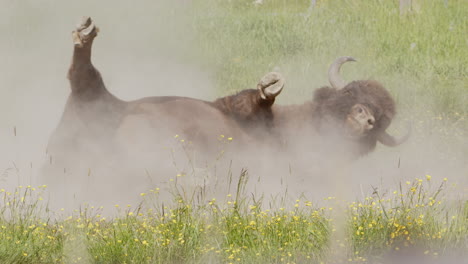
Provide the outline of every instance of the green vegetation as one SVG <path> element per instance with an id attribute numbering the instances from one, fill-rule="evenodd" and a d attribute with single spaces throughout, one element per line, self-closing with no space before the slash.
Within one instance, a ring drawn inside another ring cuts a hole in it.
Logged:
<path id="1" fill-rule="evenodd" d="M 447 245 L 454 248 L 463 249 L 467 248 L 468 217 L 466 209 L 462 203 L 451 208 L 441 202 L 441 192 L 445 187 L 447 179 L 443 181 L 437 189 L 431 191 L 431 176 L 426 174 L 426 185 L 423 185 L 424 180 L 418 179 L 412 182 L 408 181 L 404 184 L 400 184 L 398 191 L 394 191 L 389 197 L 384 197 L 376 191 L 371 197 L 367 197 L 363 202 L 355 202 L 350 205 L 348 232 L 356 261 L 368 257 L 380 256 L 382 252 L 388 249 L 398 251 L 415 251 L 420 255 L 429 255 L 438 256 L 441 250 L 447 250 Z"/>
<path id="2" fill-rule="evenodd" d="M 227 1 L 198 1 L 194 13 L 194 26 L 200 49 L 210 68 L 215 70 L 221 95 L 252 86 L 260 76 L 278 66 L 287 79 L 287 86 L 279 101 L 301 102 L 312 94 L 313 89 L 328 84 L 326 72 L 329 64 L 337 57 L 347 55 L 357 58 L 358 62 L 344 66 L 343 75 L 348 80 L 374 78 L 382 82 L 398 100 L 401 108 L 408 108 L 413 112 L 420 109 L 432 109 L 434 114 L 449 113 L 457 120 L 468 116 L 468 62 L 467 33 L 468 2 L 461 0 L 448 1 L 448 5 L 444 6 L 444 1 L 420 1 L 420 10 L 399 15 L 398 1 L 374 1 L 320 0 L 315 8 L 309 9 L 310 0 L 265 0 L 263 5 L 255 6 L 251 0 Z"/>
<path id="3" fill-rule="evenodd" d="M 159 189 L 140 194 L 149 206 L 129 207 L 116 205 L 117 216 L 111 220 L 102 215 L 102 208 L 87 207 L 69 214 L 50 212 L 41 197 L 46 185 L 38 188 L 21 186 L 11 193 L 2 189 L 0 232 L 0 262 L 5 263 L 220 263 L 316 263 L 340 257 L 352 261 L 364 261 L 370 258 L 378 259 L 390 252 L 412 250 L 420 254 L 435 257 L 448 252 L 467 249 L 468 215 L 466 204 L 450 204 L 444 200 L 445 178 L 436 189 L 432 188 L 431 176 L 427 175 L 425 180 L 417 179 L 413 182 L 402 183 L 399 190 L 385 196 L 376 191 L 364 201 L 340 204 L 331 197 L 325 199 L 327 204 L 319 208 L 310 201 L 295 200 L 290 204 L 263 209 L 260 202 L 239 191 L 235 195 L 227 194 L 225 200 L 219 202 L 214 199 L 199 203 L 175 195 L 173 203 L 168 206 L 157 202 Z M 348 207 L 343 227 L 336 224 L 339 220 L 332 215 L 331 206 Z M 344 250 L 340 252 L 332 248 L 334 238 Z M 348 231 L 341 238 L 334 235 L 341 227 Z"/>

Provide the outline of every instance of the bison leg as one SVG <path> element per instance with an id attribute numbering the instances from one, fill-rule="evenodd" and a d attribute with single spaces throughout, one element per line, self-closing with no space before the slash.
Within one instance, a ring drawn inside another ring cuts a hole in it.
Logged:
<path id="1" fill-rule="evenodd" d="M 72 92 L 76 95 L 81 95 L 91 99 L 98 93 L 105 90 L 103 81 L 98 70 L 93 67 L 91 60 L 91 54 L 93 41 L 99 30 L 94 24 L 90 17 L 83 17 L 83 19 L 72 33 L 72 35 L 74 46 L 72 61 L 68 74 L 71 85 Z"/>

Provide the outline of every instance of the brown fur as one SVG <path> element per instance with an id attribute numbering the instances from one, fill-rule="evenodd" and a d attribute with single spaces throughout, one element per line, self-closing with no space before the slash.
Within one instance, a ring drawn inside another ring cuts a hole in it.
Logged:
<path id="1" fill-rule="evenodd" d="M 360 80 L 349 83 L 341 90 L 329 87 L 322 87 L 315 91 L 313 99 L 301 105 L 279 106 L 277 105 L 273 106 L 275 122 L 275 128 L 281 131 L 287 141 L 294 145 L 294 138 L 298 138 L 300 141 L 308 137 L 319 136 L 318 138 L 322 139 L 328 136 L 334 139 L 338 138 L 346 143 L 350 147 L 349 154 L 353 156 L 359 156 L 364 155 L 374 150 L 376 146 L 378 134 L 386 130 L 389 126 L 395 114 L 395 103 L 388 91 L 379 83 L 373 80 Z M 352 106 L 359 103 L 367 106 L 372 112 L 375 118 L 375 122 L 374 127 L 365 137 L 357 139 L 347 139 L 343 133 L 343 125 Z M 333 146 L 334 149 L 339 146 Z"/>
<path id="2" fill-rule="evenodd" d="M 216 108 L 220 110 L 225 114 L 231 117 L 239 123 L 249 134 L 257 130 L 265 127 L 269 129 L 273 127 L 273 117 L 272 106 L 276 99 L 262 99 L 258 91 L 254 89 L 246 89 L 236 94 L 220 98 L 214 101 L 213 104 Z"/>
<path id="3" fill-rule="evenodd" d="M 234 138 L 240 145 L 251 142 L 251 135 L 255 134 L 252 130 L 258 127 L 271 127 L 272 117 L 271 106 L 275 100 L 262 100 L 257 90 L 252 89 L 243 91 L 238 94 L 221 98 L 213 102 L 209 102 L 192 98 L 172 96 L 156 97 L 147 97 L 129 102 L 118 99 L 108 91 L 99 72 L 91 62 L 91 51 L 94 38 L 97 34 L 97 29 L 93 30 L 90 36 L 82 35 L 79 27 L 74 33 L 75 38 L 83 45 L 75 45 L 72 62 L 68 74 L 71 87 L 71 93 L 66 104 L 62 118 L 56 130 L 50 138 L 48 149 L 53 156 L 61 156 L 64 152 L 71 151 L 88 157 L 93 153 L 101 157 L 103 150 L 115 153 L 115 151 L 126 152 L 131 148 L 136 151 L 157 148 L 163 141 L 171 139 L 177 134 L 186 141 L 191 141 L 201 150 L 210 151 L 217 143 L 217 138 L 221 135 Z M 82 27 L 87 27 L 89 23 L 83 22 Z"/>

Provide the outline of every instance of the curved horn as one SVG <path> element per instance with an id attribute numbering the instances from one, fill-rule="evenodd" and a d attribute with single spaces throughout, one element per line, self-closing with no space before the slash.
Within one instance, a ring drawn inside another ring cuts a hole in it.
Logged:
<path id="1" fill-rule="evenodd" d="M 261 98 L 265 100 L 269 99 L 273 99 L 280 94 L 283 88 L 285 83 L 285 79 L 284 78 L 280 73 L 276 72 L 269 72 L 271 73 L 267 73 L 264 77 L 262 77 L 257 86 L 257 88 L 259 91 Z"/>
<path id="2" fill-rule="evenodd" d="M 403 143 L 408 140 L 410 136 L 412 131 L 412 127 L 410 123 L 408 126 L 407 132 L 404 136 L 400 138 L 396 138 L 390 135 L 385 131 L 379 135 L 377 139 L 378 139 L 379 142 L 386 146 L 393 147 L 397 146 Z"/>
<path id="3" fill-rule="evenodd" d="M 346 86 L 346 82 L 342 79 L 339 73 L 340 71 L 341 66 L 346 62 L 351 61 L 356 61 L 353 57 L 345 56 L 344 57 L 340 57 L 333 62 L 330 66 L 328 71 L 328 75 L 329 81 L 333 88 L 340 89 L 344 88 Z"/>

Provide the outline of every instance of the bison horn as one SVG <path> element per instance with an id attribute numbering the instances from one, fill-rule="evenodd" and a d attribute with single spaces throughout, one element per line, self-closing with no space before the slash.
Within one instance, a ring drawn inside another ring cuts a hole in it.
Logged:
<path id="1" fill-rule="evenodd" d="M 378 139 L 379 142 L 386 146 L 393 147 L 397 146 L 403 143 L 408 140 L 410 136 L 412 131 L 412 127 L 411 124 L 409 124 L 407 133 L 402 137 L 400 138 L 396 138 L 390 135 L 385 131 L 379 135 L 377 139 Z"/>
<path id="2" fill-rule="evenodd" d="M 353 57 L 345 56 L 344 57 L 340 57 L 333 62 L 329 68 L 328 75 L 329 81 L 333 88 L 340 89 L 344 88 L 346 86 L 346 82 L 342 79 L 339 73 L 340 71 L 341 66 L 346 62 L 351 61 L 356 61 Z"/>
<path id="3" fill-rule="evenodd" d="M 276 72 L 270 72 L 265 75 L 259 82 L 257 86 L 257 88 L 259 91 L 261 98 L 265 100 L 269 99 L 273 99 L 280 94 L 283 88 L 285 83 L 285 79 L 284 78 L 280 73 Z"/>

